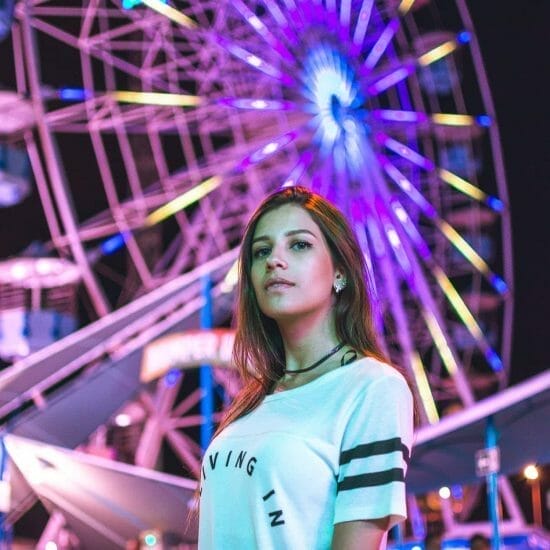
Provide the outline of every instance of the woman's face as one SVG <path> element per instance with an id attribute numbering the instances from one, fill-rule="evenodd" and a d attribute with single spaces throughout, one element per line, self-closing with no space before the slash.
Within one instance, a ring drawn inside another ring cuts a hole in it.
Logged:
<path id="1" fill-rule="evenodd" d="M 256 226 L 252 241 L 251 279 L 260 310 L 267 316 L 278 322 L 294 321 L 311 316 L 326 315 L 333 306 L 333 298 L 332 289 L 336 274 L 329 248 L 320 229 L 307 212 L 301 207 L 294 205 L 284 205 L 268 212 L 261 217 Z"/>

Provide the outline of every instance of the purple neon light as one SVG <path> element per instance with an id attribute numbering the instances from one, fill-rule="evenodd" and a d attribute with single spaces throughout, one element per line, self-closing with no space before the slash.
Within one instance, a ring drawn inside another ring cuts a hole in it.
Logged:
<path id="1" fill-rule="evenodd" d="M 376 136 L 378 143 L 382 144 L 387 148 L 402 157 L 427 171 L 433 171 L 435 167 L 433 162 L 429 159 L 421 155 L 409 147 L 394 139 L 382 133 L 378 133 Z"/>
<path id="2" fill-rule="evenodd" d="M 267 75 L 277 79 L 286 86 L 291 86 L 295 83 L 290 75 L 284 73 L 261 58 L 238 45 L 221 37 L 218 38 L 218 43 L 231 54 L 240 59 L 252 67 L 262 72 Z"/>
<path id="3" fill-rule="evenodd" d="M 311 150 L 307 150 L 302 153 L 299 160 L 281 186 L 282 187 L 288 187 L 297 185 L 307 169 L 310 165 L 313 159 L 313 153 Z"/>
<path id="4" fill-rule="evenodd" d="M 431 252 L 426 242 L 421 235 L 416 226 L 412 221 L 400 201 L 394 196 L 390 201 L 391 208 L 395 216 L 413 243 L 420 256 L 425 260 L 430 259 L 432 256 Z"/>
<path id="5" fill-rule="evenodd" d="M 349 27 L 351 12 L 351 0 L 342 0 L 340 10 L 340 22 L 343 27 L 347 29 Z"/>
<path id="6" fill-rule="evenodd" d="M 413 272 L 411 264 L 403 248 L 398 232 L 391 221 L 384 201 L 380 197 L 376 197 L 374 203 L 375 209 L 382 224 L 386 239 L 394 253 L 396 259 L 401 268 L 403 273 L 408 281 L 412 282 L 413 276 Z"/>
<path id="7" fill-rule="evenodd" d="M 371 50 L 365 61 L 364 66 L 368 69 L 372 69 L 377 63 L 387 48 L 399 26 L 399 20 L 395 18 L 391 20 L 383 31 Z"/>
<path id="8" fill-rule="evenodd" d="M 382 239 L 382 235 L 375 220 L 375 216 L 371 214 L 366 217 L 367 226 L 368 230 L 368 234 L 372 242 L 375 255 L 379 259 L 385 257 L 385 247 Z"/>
<path id="9" fill-rule="evenodd" d="M 401 110 L 375 109 L 369 112 L 370 116 L 379 121 L 401 122 L 412 123 L 422 123 L 428 121 L 428 115 L 424 112 Z"/>
<path id="10" fill-rule="evenodd" d="M 387 74 L 367 87 L 367 90 L 370 95 L 376 95 L 397 84 L 411 75 L 414 71 L 414 66 L 410 65 L 408 66 L 403 66 Z"/>
<path id="11" fill-rule="evenodd" d="M 373 0 L 363 0 L 359 14 L 353 37 L 353 43 L 360 48 L 362 47 L 363 43 L 369 23 L 371 15 L 373 4 Z"/>
<path id="12" fill-rule="evenodd" d="M 279 26 L 284 27 L 288 25 L 288 22 L 285 16 L 275 1 L 271 0 L 263 0 L 263 3 L 269 11 Z"/>
<path id="13" fill-rule="evenodd" d="M 289 101 L 245 98 L 235 98 L 228 97 L 218 100 L 219 104 L 240 109 L 274 111 L 286 111 L 295 109 L 295 104 Z"/>
<path id="14" fill-rule="evenodd" d="M 294 141 L 299 132 L 296 131 L 291 131 L 280 136 L 272 141 L 267 143 L 261 148 L 244 158 L 238 166 L 237 170 L 241 171 L 251 166 L 262 162 L 267 158 L 278 152 L 289 144 Z"/>
<path id="15" fill-rule="evenodd" d="M 437 212 L 433 206 L 428 202 L 418 190 L 387 158 L 382 155 L 378 155 L 377 157 L 386 174 L 400 187 L 402 191 L 408 195 L 428 218 L 433 219 L 438 216 Z"/>

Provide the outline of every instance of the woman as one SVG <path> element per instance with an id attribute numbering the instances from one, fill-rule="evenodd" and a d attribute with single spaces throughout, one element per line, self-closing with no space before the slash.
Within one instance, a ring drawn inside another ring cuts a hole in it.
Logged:
<path id="1" fill-rule="evenodd" d="M 272 194 L 257 208 L 245 232 L 240 257 L 240 283 L 234 359 L 245 382 L 205 454 L 202 467 L 199 542 L 199 549 L 277 550 L 292 549 L 373 550 L 384 547 L 388 529 L 406 516 L 404 478 L 411 447 L 413 424 L 413 400 L 404 376 L 386 362 L 376 340 L 365 282 L 367 278 L 363 255 L 353 234 L 341 213 L 323 198 L 302 187 L 289 187 Z"/>

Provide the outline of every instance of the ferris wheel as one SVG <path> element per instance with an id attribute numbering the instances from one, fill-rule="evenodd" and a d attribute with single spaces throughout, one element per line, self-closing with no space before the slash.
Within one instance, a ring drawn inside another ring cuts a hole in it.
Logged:
<path id="1" fill-rule="evenodd" d="M 378 319 L 390 357 L 409 371 L 422 397 L 424 421 L 437 421 L 437 402 L 472 404 L 479 379 L 500 386 L 506 383 L 509 365 L 512 318 L 512 260 L 507 191 L 495 115 L 474 29 L 463 0 L 433 3 L 428 0 L 303 0 L 97 1 L 80 5 L 67 1 L 30 0 L 17 6 L 13 36 L 19 92 L 30 95 L 37 115 L 36 130 L 28 140 L 34 173 L 56 253 L 77 263 L 93 316 L 98 316 L 236 247 L 250 212 L 266 193 L 282 185 L 305 185 L 333 200 L 350 218 L 366 256 L 380 308 Z"/>

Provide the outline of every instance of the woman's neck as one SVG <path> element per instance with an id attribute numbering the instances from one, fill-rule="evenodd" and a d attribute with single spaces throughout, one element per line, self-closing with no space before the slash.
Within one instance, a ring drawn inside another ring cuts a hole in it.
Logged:
<path id="1" fill-rule="evenodd" d="M 323 319 L 318 319 L 317 322 L 307 322 L 303 319 L 298 323 L 281 323 L 279 326 L 285 349 L 286 365 L 285 369 L 288 371 L 297 370 L 309 367 L 331 350 L 339 343 L 336 332 L 332 315 L 328 315 Z"/>

